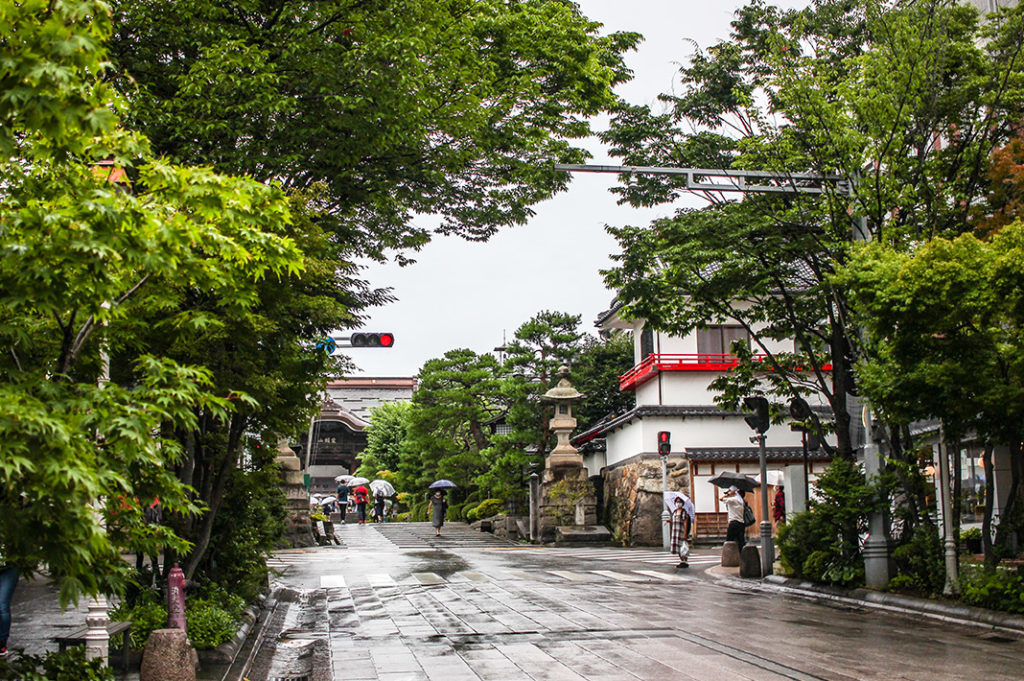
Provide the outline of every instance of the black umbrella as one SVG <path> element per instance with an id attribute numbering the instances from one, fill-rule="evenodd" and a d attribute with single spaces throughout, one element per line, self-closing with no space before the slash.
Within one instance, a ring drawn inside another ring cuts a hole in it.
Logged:
<path id="1" fill-rule="evenodd" d="M 761 485 L 757 481 L 747 475 L 730 471 L 724 471 L 709 480 L 709 482 L 719 487 L 726 488 L 734 486 L 738 489 L 744 492 L 750 492 Z"/>

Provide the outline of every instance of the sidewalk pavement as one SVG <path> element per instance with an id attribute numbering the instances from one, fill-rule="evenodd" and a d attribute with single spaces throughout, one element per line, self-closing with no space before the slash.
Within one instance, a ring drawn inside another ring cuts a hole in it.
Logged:
<path id="1" fill-rule="evenodd" d="M 89 602 L 87 598 L 63 611 L 59 606 L 57 589 L 46 577 L 36 576 L 33 580 L 20 579 L 13 595 L 11 607 L 12 615 L 12 623 L 8 646 L 9 650 L 21 650 L 28 654 L 38 655 L 50 651 L 56 651 L 59 647 L 52 639 L 78 627 L 84 626 Z"/>
<path id="2" fill-rule="evenodd" d="M 771 575 L 759 580 L 739 578 L 739 569 L 716 566 L 706 570 L 705 574 L 720 582 L 736 587 L 791 595 L 826 602 L 838 603 L 908 615 L 917 616 L 958 624 L 983 628 L 1016 636 L 1024 636 L 1024 617 L 936 598 L 931 599 L 877 591 L 865 588 L 848 589 L 817 584 L 807 581 Z"/>

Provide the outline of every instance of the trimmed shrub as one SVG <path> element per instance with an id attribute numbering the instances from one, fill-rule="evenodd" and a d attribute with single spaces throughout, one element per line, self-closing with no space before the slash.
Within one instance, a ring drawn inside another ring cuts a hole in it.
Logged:
<path id="1" fill-rule="evenodd" d="M 890 580 L 889 590 L 904 590 L 921 592 L 928 594 L 941 592 L 945 579 L 945 568 L 942 547 L 937 528 L 931 524 L 921 524 L 915 528 L 912 537 L 904 544 L 893 550 L 892 557 L 896 565 L 898 574 Z"/>
<path id="2" fill-rule="evenodd" d="M 1024 614 L 1024 578 L 1014 572 L 1003 569 L 992 569 L 980 564 L 962 563 L 960 573 L 961 601 L 967 604 L 1011 613 Z"/>
<path id="3" fill-rule="evenodd" d="M 212 649 L 230 640 L 237 630 L 236 618 L 213 602 L 206 600 L 196 600 L 189 603 L 186 612 L 186 616 L 189 638 L 196 649 Z"/>
<path id="4" fill-rule="evenodd" d="M 779 529 L 778 548 L 783 566 L 791 575 L 822 583 L 844 586 L 860 586 L 863 582 L 864 570 L 859 541 L 860 532 L 870 512 L 878 505 L 875 487 L 866 483 L 862 472 L 856 463 L 843 459 L 835 459 L 823 473 L 816 484 L 820 497 L 820 501 L 812 502 L 808 511 L 797 515 Z"/>
<path id="5" fill-rule="evenodd" d="M 476 519 L 482 519 L 491 517 L 499 514 L 505 512 L 505 501 L 502 499 L 491 498 L 483 501 L 475 507 L 475 511 Z"/>
<path id="6" fill-rule="evenodd" d="M 160 596 L 155 592 L 143 592 L 150 595 L 144 598 L 140 598 L 134 607 L 128 607 L 124 601 L 110 611 L 109 616 L 112 621 L 133 621 L 130 632 L 129 645 L 132 650 L 141 650 L 152 631 L 167 627 L 168 614 L 166 606 L 158 600 Z M 110 645 L 115 648 L 120 648 L 123 634 L 119 634 L 111 638 Z"/>
<path id="7" fill-rule="evenodd" d="M 62 652 L 48 652 L 44 656 L 20 655 L 0 660 L 0 680 L 5 681 L 115 681 L 114 671 L 101 660 L 85 660 L 85 646 L 74 646 Z"/>

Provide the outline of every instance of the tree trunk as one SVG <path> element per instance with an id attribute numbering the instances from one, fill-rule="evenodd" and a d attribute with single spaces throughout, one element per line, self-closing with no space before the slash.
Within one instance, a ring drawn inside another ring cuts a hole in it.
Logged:
<path id="1" fill-rule="evenodd" d="M 237 414 L 232 417 L 229 429 L 227 447 L 215 472 L 211 465 L 204 488 L 206 493 L 204 498 L 209 509 L 200 520 L 194 546 L 184 571 L 186 579 L 191 579 L 208 550 L 214 522 L 223 500 L 226 483 L 237 461 L 242 436 L 248 417 Z"/>
<path id="2" fill-rule="evenodd" d="M 983 455 L 983 465 L 985 477 L 985 506 L 982 527 L 982 540 L 985 563 L 993 567 L 998 563 L 991 538 L 991 529 L 994 504 L 994 487 L 992 454 L 994 447 L 987 442 Z"/>

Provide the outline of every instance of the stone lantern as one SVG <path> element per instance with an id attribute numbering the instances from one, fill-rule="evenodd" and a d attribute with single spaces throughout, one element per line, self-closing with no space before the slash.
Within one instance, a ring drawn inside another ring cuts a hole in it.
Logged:
<path id="1" fill-rule="evenodd" d="M 577 423 L 572 414 L 572 405 L 584 397 L 569 383 L 569 368 L 563 365 L 558 371 L 559 383 L 542 396 L 541 400 L 554 406 L 554 415 L 549 421 L 549 427 L 557 437 L 556 445 L 546 458 L 541 484 L 538 513 L 540 538 L 543 542 L 553 540 L 559 543 L 607 541 L 611 538 L 606 528 L 596 525 L 596 498 L 580 453 L 570 444 L 570 437 Z"/>
<path id="2" fill-rule="evenodd" d="M 545 460 L 545 469 L 582 468 L 583 464 L 582 455 L 570 444 L 570 437 L 578 422 L 572 415 L 572 405 L 582 399 L 583 395 L 574 388 L 568 380 L 569 370 L 564 364 L 559 370 L 560 382 L 541 397 L 542 401 L 553 404 L 555 412 L 553 418 L 549 420 L 549 428 L 556 434 L 557 444 Z"/>

